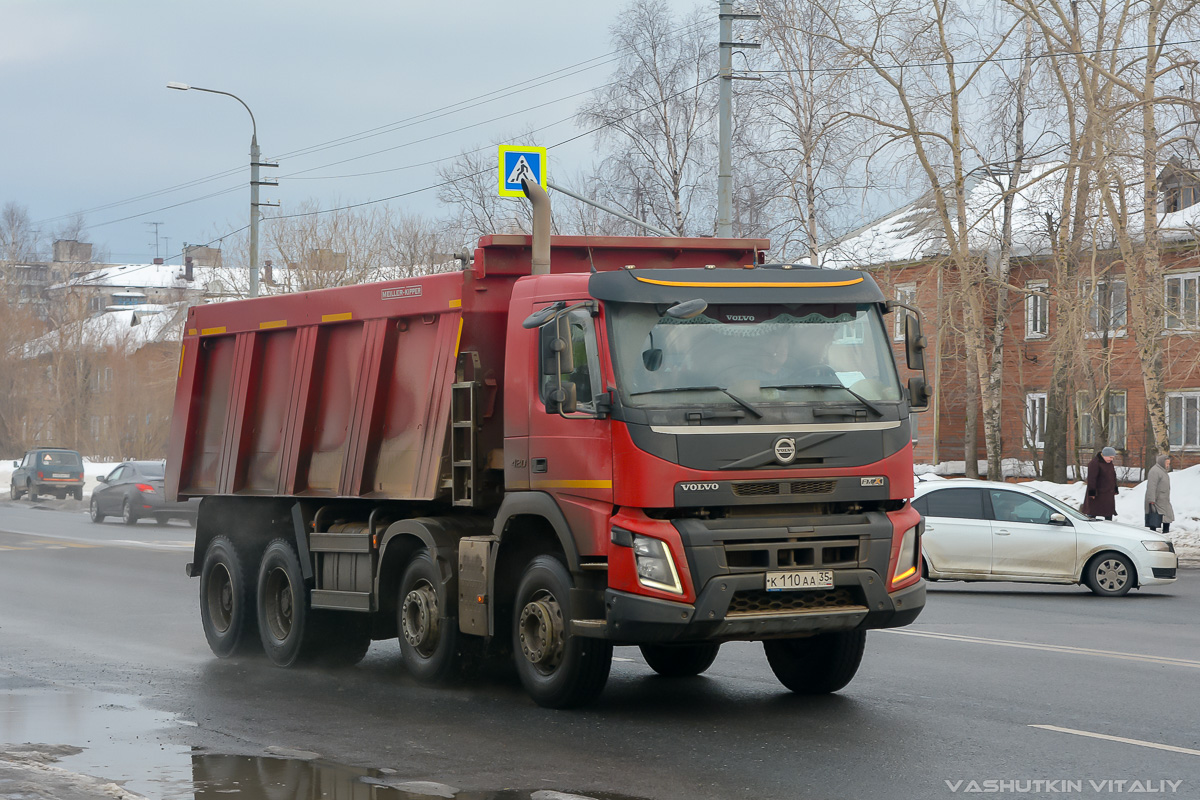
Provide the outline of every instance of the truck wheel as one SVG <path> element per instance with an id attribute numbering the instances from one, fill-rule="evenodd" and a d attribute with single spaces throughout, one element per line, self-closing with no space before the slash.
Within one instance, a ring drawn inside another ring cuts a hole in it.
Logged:
<path id="1" fill-rule="evenodd" d="M 822 694 L 835 692 L 846 686 L 854 676 L 860 664 L 865 646 L 866 631 L 849 631 L 823 634 L 803 639 L 765 640 L 764 647 L 770 667 L 782 684 L 793 692 L 804 694 Z"/>
<path id="2" fill-rule="evenodd" d="M 346 612 L 335 617 L 331 615 L 327 620 L 324 642 L 319 660 L 322 665 L 336 668 L 351 667 L 361 662 L 367 653 L 372 642 L 368 616 L 362 613 Z"/>
<path id="3" fill-rule="evenodd" d="M 567 628 L 572 617 L 569 594 L 571 580 L 567 569 L 557 558 L 543 555 L 533 559 L 525 570 L 517 589 L 513 620 L 513 646 L 517 672 L 526 690 L 537 704 L 551 708 L 566 708 L 584 705 L 597 698 L 605 686 L 611 666 L 612 646 L 608 641 L 571 635 Z"/>
<path id="4" fill-rule="evenodd" d="M 700 675 L 713 664 L 719 652 L 720 643 L 700 643 L 677 645 L 668 644 L 656 645 L 641 645 L 640 650 L 648 665 L 657 673 L 665 677 L 687 677 Z"/>
<path id="5" fill-rule="evenodd" d="M 429 550 L 421 550 L 406 568 L 400 584 L 398 608 L 398 626 L 400 647 L 406 667 L 417 681 L 427 684 L 445 683 L 458 673 L 458 630 L 450 599 L 445 596 L 441 574 Z"/>
<path id="6" fill-rule="evenodd" d="M 211 650 L 217 657 L 224 658 L 250 651 L 257 640 L 254 627 L 252 577 L 245 568 L 239 555 L 227 537 L 219 536 L 212 540 L 206 552 L 201 573 L 200 590 L 200 605 L 202 625 Z"/>
<path id="7" fill-rule="evenodd" d="M 325 641 L 317 618 L 309 606 L 308 595 L 298 557 L 292 544 L 283 539 L 276 539 L 269 544 L 263 554 L 258 574 L 257 591 L 257 618 L 261 642 L 268 657 L 276 666 L 287 667 L 311 660 L 321 654 Z"/>

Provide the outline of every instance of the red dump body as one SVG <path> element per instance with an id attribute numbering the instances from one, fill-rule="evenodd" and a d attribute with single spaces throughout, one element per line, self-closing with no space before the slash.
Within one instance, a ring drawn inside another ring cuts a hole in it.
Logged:
<path id="1" fill-rule="evenodd" d="M 183 345 L 168 458 L 167 493 L 172 496 L 237 495 L 431 500 L 438 493 L 456 371 L 474 367 L 457 363 L 460 352 L 476 352 L 485 366 L 478 450 L 499 456 L 503 443 L 501 414 L 508 305 L 515 280 L 530 273 L 530 236 L 495 236 L 482 238 L 470 269 L 386 282 L 199 306 L 189 310 Z M 754 263 L 769 244 L 764 240 L 656 239 L 633 237 L 552 237 L 552 274 L 620 269 L 627 266 L 734 268 Z"/>

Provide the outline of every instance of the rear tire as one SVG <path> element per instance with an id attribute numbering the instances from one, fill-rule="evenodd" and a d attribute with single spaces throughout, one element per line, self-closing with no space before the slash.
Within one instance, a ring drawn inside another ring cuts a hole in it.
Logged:
<path id="1" fill-rule="evenodd" d="M 208 546 L 201 571 L 200 594 L 201 621 L 206 638 L 213 653 L 221 659 L 252 651 L 257 643 L 254 616 L 254 596 L 252 579 L 231 541 L 226 536 L 217 536 Z"/>
<path id="2" fill-rule="evenodd" d="M 412 676 L 421 683 L 435 685 L 447 682 L 459 676 L 461 669 L 457 618 L 453 610 L 452 599 L 447 596 L 447 589 L 433 556 L 428 550 L 419 551 L 406 568 L 401 580 L 397 608 L 397 625 L 400 647 L 405 665 Z"/>
<path id="3" fill-rule="evenodd" d="M 122 520 L 124 524 L 130 526 L 135 525 L 138 520 L 137 514 L 130 500 L 127 497 L 124 501 L 122 508 Z"/>
<path id="4" fill-rule="evenodd" d="M 612 644 L 604 640 L 587 638 L 569 634 L 569 624 L 572 617 L 569 593 L 572 579 L 562 562 L 552 556 L 542 555 L 533 559 L 526 568 L 517 588 L 512 624 L 514 658 L 520 679 L 528 693 L 537 704 L 549 708 L 570 708 L 584 705 L 596 699 L 604 688 L 611 668 Z"/>
<path id="5" fill-rule="evenodd" d="M 325 642 L 319 616 L 309 606 L 308 588 L 305 584 L 298 556 L 292 544 L 284 539 L 276 539 L 267 546 L 261 559 L 257 583 L 257 620 L 261 642 L 268 657 L 276 666 L 289 667 L 313 660 L 321 655 Z"/>
<path id="6" fill-rule="evenodd" d="M 845 687 L 857 672 L 865 647 L 866 631 L 850 631 L 823 634 L 803 639 L 765 640 L 764 647 L 770 667 L 782 684 L 792 691 L 801 694 L 823 694 L 835 692 Z"/>
<path id="7" fill-rule="evenodd" d="M 372 642 L 370 631 L 369 619 L 365 613 L 347 612 L 338 615 L 336 619 L 329 619 L 326 633 L 319 661 L 322 665 L 337 668 L 349 668 L 361 662 L 366 655 Z"/>
<path id="8" fill-rule="evenodd" d="M 83 497 L 83 491 L 82 486 L 74 490 L 74 499 L 78 501 L 82 501 Z"/>
<path id="9" fill-rule="evenodd" d="M 93 495 L 90 501 L 89 508 L 89 515 L 92 522 L 98 524 L 103 522 L 106 516 L 100 512 L 98 498 Z"/>
<path id="10" fill-rule="evenodd" d="M 719 652 L 720 643 L 700 643 L 696 644 L 680 644 L 641 645 L 640 650 L 648 665 L 658 674 L 665 677 L 688 677 L 700 675 L 713 664 Z"/>
<path id="11" fill-rule="evenodd" d="M 37 489 L 36 484 L 28 483 L 27 486 L 27 494 L 30 502 L 37 502 L 39 498 Z"/>
<path id="12" fill-rule="evenodd" d="M 164 526 L 169 524 L 170 518 L 169 516 L 159 514 L 154 516 L 156 524 L 160 526 Z"/>

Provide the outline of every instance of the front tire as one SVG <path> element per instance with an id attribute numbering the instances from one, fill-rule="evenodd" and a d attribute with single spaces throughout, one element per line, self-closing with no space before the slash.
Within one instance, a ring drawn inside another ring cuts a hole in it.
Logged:
<path id="1" fill-rule="evenodd" d="M 1085 582 L 1095 595 L 1107 597 L 1116 597 L 1126 595 L 1136 583 L 1136 572 L 1130 560 L 1122 554 L 1110 552 L 1099 554 L 1091 560 L 1085 570 Z"/>
<path id="2" fill-rule="evenodd" d="M 19 489 L 15 483 L 10 483 L 10 499 L 15 501 L 21 499 L 19 498 L 23 495 L 23 491 Z"/>
<path id="3" fill-rule="evenodd" d="M 309 606 L 308 593 L 297 554 L 293 546 L 287 540 L 275 539 L 264 551 L 260 565 L 257 584 L 257 619 L 261 642 L 268 657 L 276 666 L 289 667 L 320 657 L 323 641 L 316 616 Z"/>
<path id="4" fill-rule="evenodd" d="M 785 687 L 798 694 L 825 694 L 835 692 L 845 687 L 857 672 L 865 647 L 866 631 L 849 631 L 822 634 L 804 639 L 765 640 L 764 647 L 769 665 L 776 676 Z"/>
<path id="5" fill-rule="evenodd" d="M 658 645 L 641 645 L 640 650 L 648 665 L 658 674 L 665 677 L 688 677 L 700 675 L 713 664 L 719 652 L 720 643 L 700 643 L 677 645 L 666 644 Z"/>
<path id="6" fill-rule="evenodd" d="M 458 625 L 442 577 L 432 554 L 426 549 L 416 554 L 405 570 L 401 580 L 398 601 L 398 619 L 399 643 L 405 665 L 412 676 L 421 683 L 434 685 L 444 683 L 456 677 L 460 670 Z"/>
<path id="7" fill-rule="evenodd" d="M 252 578 L 230 540 L 223 536 L 217 536 L 208 546 L 201 571 L 200 594 L 201 621 L 206 638 L 213 653 L 221 659 L 251 651 L 256 643 L 254 615 L 254 596 Z"/>
<path id="8" fill-rule="evenodd" d="M 122 509 L 122 520 L 125 525 L 132 526 L 138 521 L 138 517 L 130 500 L 127 497 L 124 501 Z"/>
<path id="9" fill-rule="evenodd" d="M 594 700 L 603 690 L 611 668 L 612 648 L 611 642 L 570 635 L 569 624 L 572 618 L 569 594 L 571 579 L 566 567 L 557 558 L 543 555 L 533 559 L 526 568 L 517 588 L 513 619 L 513 646 L 517 672 L 527 692 L 538 705 L 550 708 L 568 708 L 584 705 Z"/>
<path id="10" fill-rule="evenodd" d="M 89 515 L 92 522 L 98 524 L 103 522 L 105 518 L 105 514 L 101 514 L 97 497 L 93 496 L 90 501 L 89 510 Z"/>

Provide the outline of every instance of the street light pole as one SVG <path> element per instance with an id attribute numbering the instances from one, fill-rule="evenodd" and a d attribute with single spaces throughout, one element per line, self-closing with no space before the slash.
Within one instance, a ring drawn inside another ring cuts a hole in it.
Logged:
<path id="1" fill-rule="evenodd" d="M 251 174 L 250 181 L 250 284 L 249 297 L 257 297 L 259 293 L 259 224 L 260 216 L 259 185 L 278 185 L 273 182 L 261 183 L 259 173 L 259 169 L 262 165 L 260 150 L 257 141 L 256 122 L 253 114 L 248 105 L 240 98 L 229 92 L 198 87 L 178 82 L 169 82 L 166 88 L 186 91 L 192 90 L 228 96 L 236 100 L 247 110 L 252 122 L 252 135 L 250 157 Z M 264 166 L 277 166 L 271 163 Z"/>

